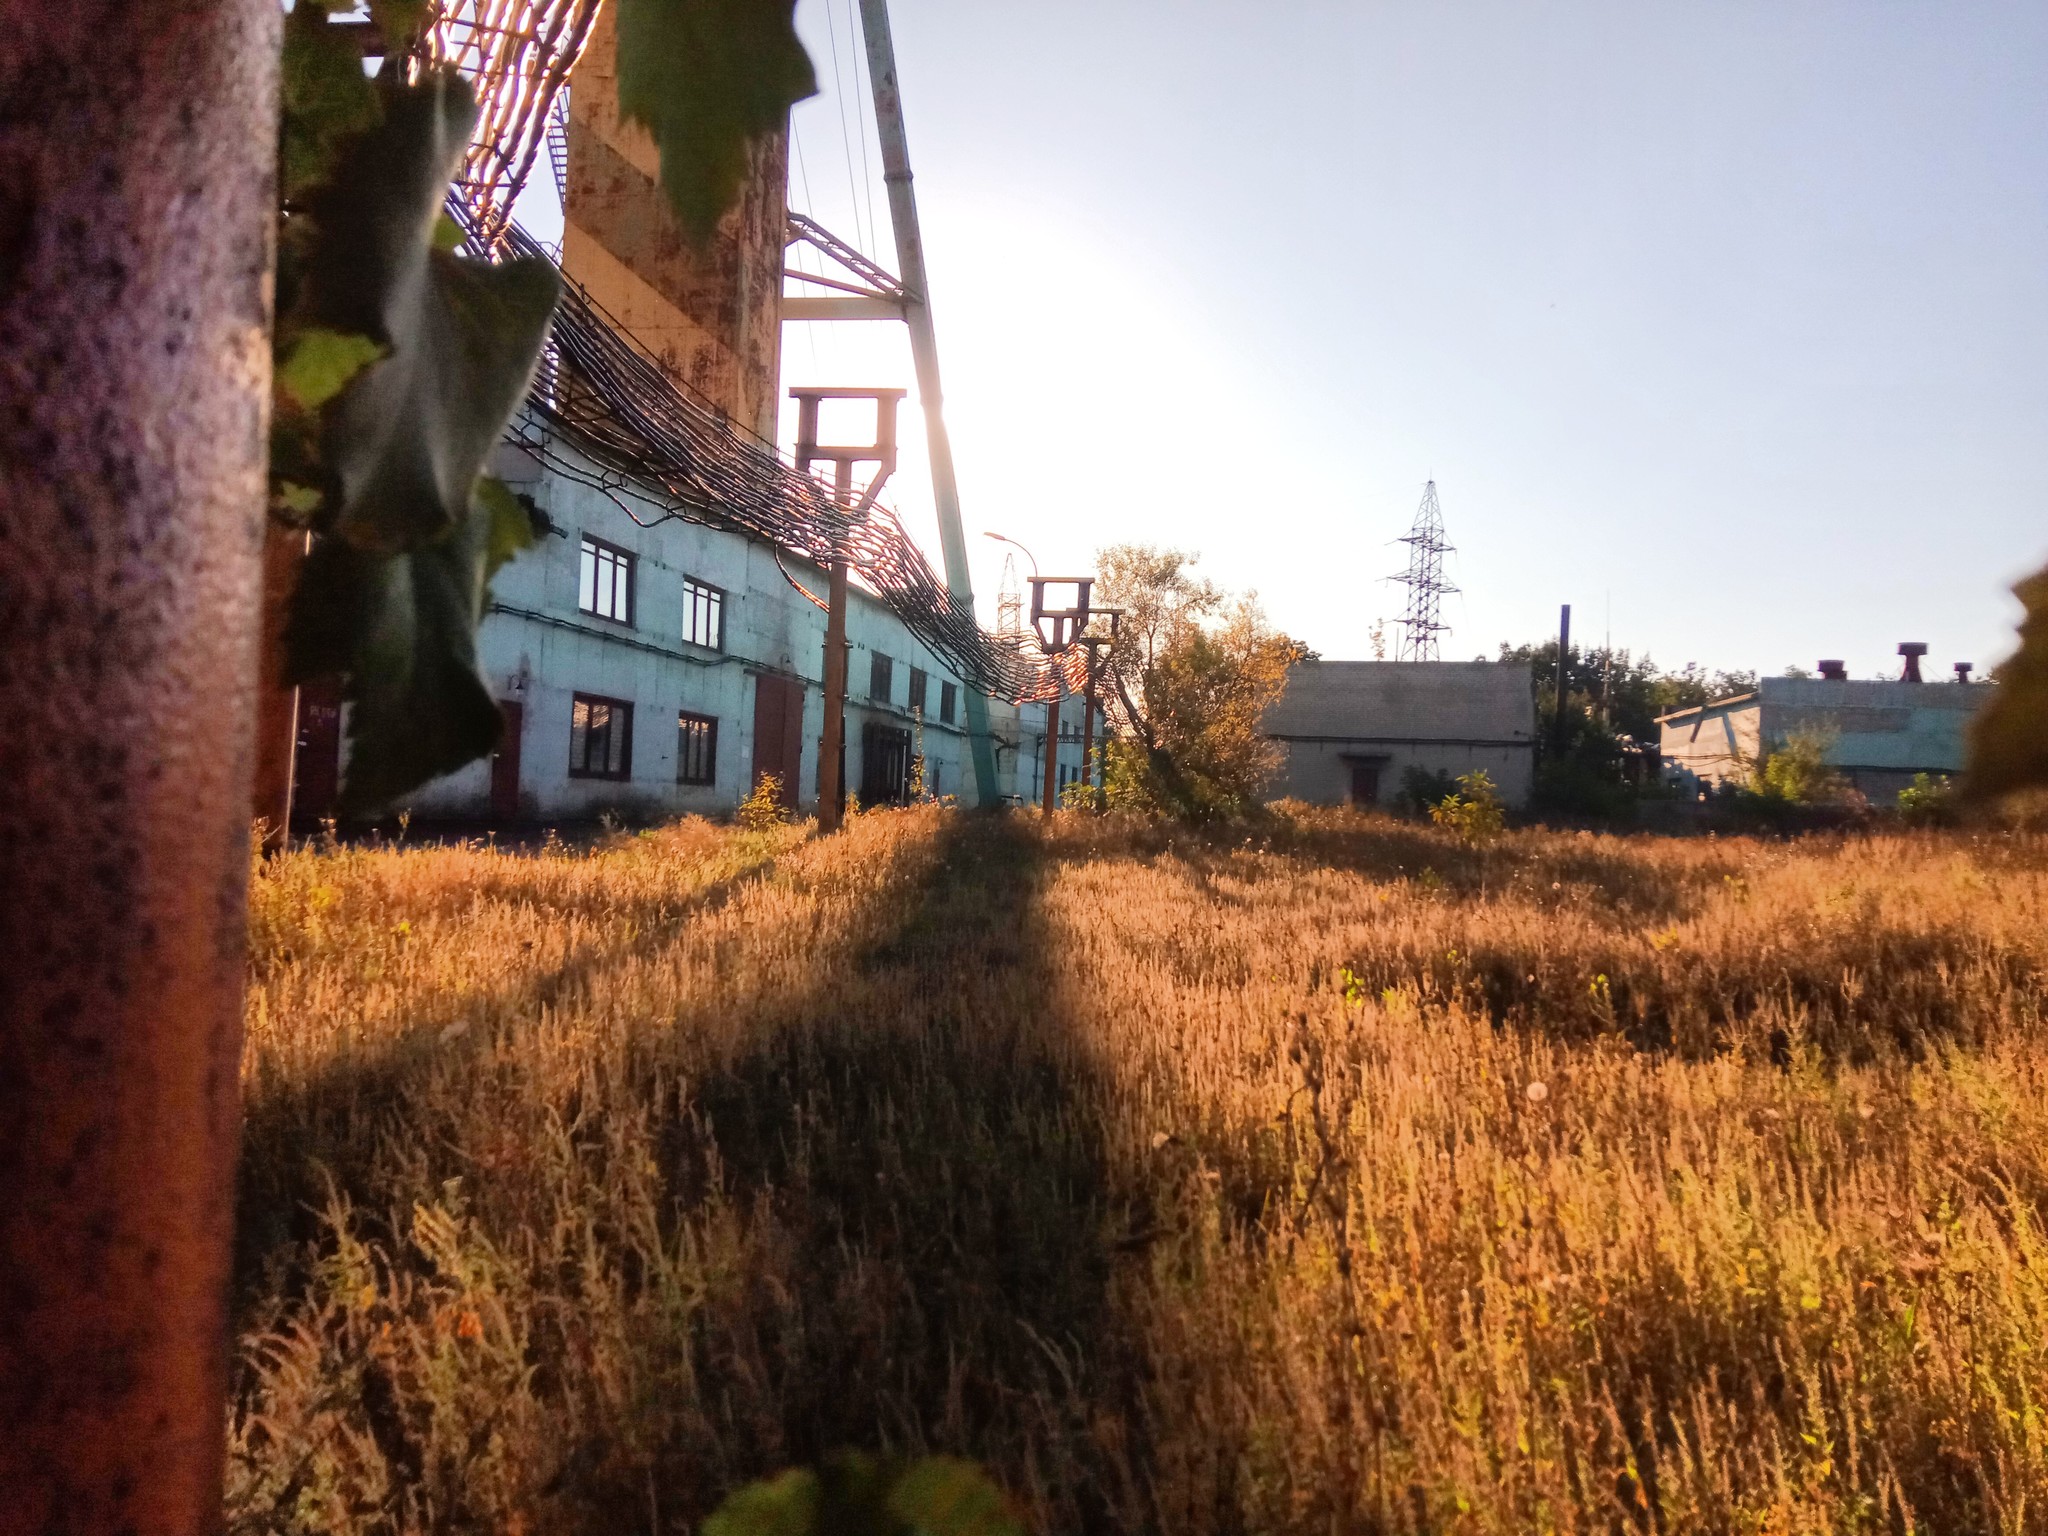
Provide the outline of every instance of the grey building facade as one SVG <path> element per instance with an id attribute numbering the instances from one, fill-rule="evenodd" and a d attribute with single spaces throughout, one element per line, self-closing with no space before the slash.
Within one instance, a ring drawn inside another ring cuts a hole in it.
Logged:
<path id="1" fill-rule="evenodd" d="M 1319 804 L 1386 805 L 1397 799 L 1408 769 L 1455 776 L 1484 769 L 1509 804 L 1525 805 L 1532 789 L 1535 733 L 1533 682 L 1530 666 L 1521 663 L 1337 661 L 1312 660 L 1291 667 L 1284 695 L 1266 715 L 1261 729 L 1283 747 L 1284 759 L 1272 793 Z"/>
<path id="2" fill-rule="evenodd" d="M 1744 782 L 1756 763 L 1797 736 L 1811 736 L 1823 744 L 1826 761 L 1856 789 L 1874 801 L 1890 800 L 1919 773 L 1954 774 L 1963 768 L 1968 723 L 1994 684 L 1851 680 L 1846 678 L 1765 678 L 1755 691 L 1660 717 L 1660 745 L 1667 776 L 1692 789 Z"/>

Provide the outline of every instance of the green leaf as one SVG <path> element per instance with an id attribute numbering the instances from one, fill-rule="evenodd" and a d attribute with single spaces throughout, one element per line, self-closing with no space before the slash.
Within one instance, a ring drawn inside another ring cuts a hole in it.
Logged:
<path id="1" fill-rule="evenodd" d="M 620 117 L 646 127 L 660 151 L 662 183 L 686 235 L 700 246 L 708 240 L 724 212 L 733 204 L 746 173 L 749 145 L 786 125 L 791 105 L 817 93 L 815 74 L 793 26 L 794 0 L 618 0 L 618 74 Z"/>
<path id="2" fill-rule="evenodd" d="M 1964 791 L 1967 797 L 1981 801 L 2048 784 L 2048 568 L 2018 583 L 2013 590 L 2025 608 L 2018 651 L 1995 673 L 1998 681 L 1972 721 Z"/>
<path id="3" fill-rule="evenodd" d="M 435 248 L 434 233 L 476 115 L 470 89 L 450 70 L 410 86 L 386 84 L 382 122 L 345 148 L 329 181 L 310 204 L 318 236 L 306 253 L 297 322 L 365 336 L 390 348 L 387 356 L 360 372 L 325 411 L 320 454 L 334 493 L 320 528 L 367 552 L 395 554 L 440 538 L 464 521 L 480 465 L 528 388 L 560 288 L 551 266 L 539 258 L 494 265 Z"/>
<path id="4" fill-rule="evenodd" d="M 347 816 L 374 810 L 416 787 L 491 752 L 501 729 L 500 709 L 477 669 L 474 638 L 488 595 L 488 580 L 505 561 L 534 541 L 533 523 L 521 503 L 498 480 L 483 478 L 464 521 L 442 538 L 408 553 L 386 554 L 363 550 L 335 536 L 319 540 L 303 566 L 287 629 L 288 681 L 301 682 L 338 672 L 345 675 L 351 751 L 340 809 Z"/>
<path id="5" fill-rule="evenodd" d="M 927 1457 L 907 1465 L 897 1480 L 888 1500 L 889 1510 L 921 1536 L 1024 1536 L 1024 1527 L 1002 1490 L 972 1462 L 950 1457 Z"/>
<path id="6" fill-rule="evenodd" d="M 276 388 L 299 410 L 315 410 L 334 397 L 362 368 L 384 356 L 387 349 L 365 336 L 314 326 L 298 329 L 277 365 Z"/>
<path id="7" fill-rule="evenodd" d="M 403 52 L 417 40 L 427 20 L 427 0 L 368 0 L 371 17 L 390 55 Z"/>
<path id="8" fill-rule="evenodd" d="M 280 80 L 280 197 L 289 204 L 326 180 L 342 142 L 374 126 L 382 109 L 377 91 L 365 73 L 356 34 L 347 28 L 328 24 L 325 0 L 301 0 L 285 18 Z"/>
<path id="9" fill-rule="evenodd" d="M 772 1479 L 748 1485 L 730 1495 L 702 1525 L 702 1536 L 808 1536 L 819 1530 L 821 1491 L 818 1474 L 807 1469 L 791 1469 Z"/>
<path id="10" fill-rule="evenodd" d="M 818 1472 L 796 1469 L 737 1491 L 704 1523 L 701 1536 L 1024 1536 L 1025 1529 L 1003 1492 L 970 1461 L 937 1456 L 909 1462 L 879 1459 L 858 1451 L 842 1451 L 828 1458 Z"/>

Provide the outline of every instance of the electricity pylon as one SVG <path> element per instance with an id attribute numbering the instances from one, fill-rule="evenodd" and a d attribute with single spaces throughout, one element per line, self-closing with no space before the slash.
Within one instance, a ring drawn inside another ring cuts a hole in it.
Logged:
<path id="1" fill-rule="evenodd" d="M 1438 637 L 1450 628 L 1440 620 L 1440 599 L 1459 590 L 1443 577 L 1443 556 L 1454 547 L 1447 544 L 1434 480 L 1428 481 L 1411 532 L 1400 541 L 1410 545 L 1410 562 L 1405 572 L 1393 578 L 1409 587 L 1407 613 L 1398 621 L 1403 630 L 1395 658 L 1400 661 L 1432 661 L 1440 659 Z"/>

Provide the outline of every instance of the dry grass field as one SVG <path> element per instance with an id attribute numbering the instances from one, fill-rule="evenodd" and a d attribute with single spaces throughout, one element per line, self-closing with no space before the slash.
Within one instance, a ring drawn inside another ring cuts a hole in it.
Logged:
<path id="1" fill-rule="evenodd" d="M 835 840 L 684 824 L 588 850 L 344 849 L 273 860 L 255 879 L 231 1515 L 243 1530 L 687 1532 L 737 1483 L 845 1445 L 956 1452 L 982 1460 L 1043 1532 L 2048 1532 L 2048 842 L 2011 834 L 1936 833 L 1763 842 L 1515 833 L 1479 850 L 1399 822 L 1306 812 L 1223 837 L 1062 816 L 1056 825 L 913 810 L 860 816 Z"/>

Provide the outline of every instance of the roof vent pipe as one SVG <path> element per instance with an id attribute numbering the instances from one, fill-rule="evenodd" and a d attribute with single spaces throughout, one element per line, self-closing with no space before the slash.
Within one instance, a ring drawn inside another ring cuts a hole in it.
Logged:
<path id="1" fill-rule="evenodd" d="M 1953 669 L 1955 676 L 1955 681 L 1960 684 L 1970 684 L 1973 667 L 1973 663 L 1966 661 L 1953 663 Z"/>
<path id="2" fill-rule="evenodd" d="M 1846 663 L 1838 659 L 1823 659 L 1818 662 L 1819 675 L 1823 680 L 1842 681 L 1847 679 Z"/>
<path id="3" fill-rule="evenodd" d="M 1920 665 L 1920 658 L 1926 655 L 1929 648 L 1925 642 L 1901 642 L 1897 649 L 1897 654 L 1905 659 L 1901 681 L 1912 683 L 1919 683 L 1923 681 Z"/>

